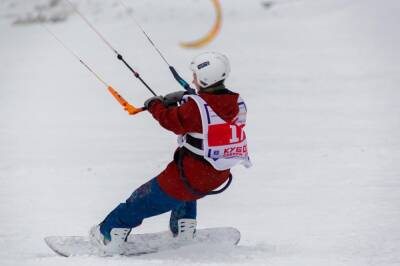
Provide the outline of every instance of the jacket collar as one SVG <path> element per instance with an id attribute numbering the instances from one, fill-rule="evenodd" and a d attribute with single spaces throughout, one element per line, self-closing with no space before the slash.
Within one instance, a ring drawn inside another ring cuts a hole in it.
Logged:
<path id="1" fill-rule="evenodd" d="M 226 88 L 224 84 L 217 84 L 219 85 L 211 86 L 206 88 L 202 88 L 201 87 L 200 92 L 207 93 L 215 93 L 219 91 L 226 90 Z"/>

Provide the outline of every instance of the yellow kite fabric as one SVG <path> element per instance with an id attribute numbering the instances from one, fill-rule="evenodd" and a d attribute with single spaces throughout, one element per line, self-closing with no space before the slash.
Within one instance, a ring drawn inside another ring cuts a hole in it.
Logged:
<path id="1" fill-rule="evenodd" d="M 216 11 L 216 20 L 212 28 L 208 33 L 207 35 L 197 40 L 189 42 L 182 42 L 181 41 L 180 46 L 184 48 L 200 48 L 206 45 L 214 39 L 217 35 L 220 30 L 222 23 L 222 13 L 221 6 L 219 2 L 219 0 L 212 0 L 214 7 Z"/>

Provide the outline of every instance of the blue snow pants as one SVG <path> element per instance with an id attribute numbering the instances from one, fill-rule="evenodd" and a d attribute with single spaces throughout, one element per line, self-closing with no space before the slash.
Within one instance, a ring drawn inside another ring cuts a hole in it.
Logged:
<path id="1" fill-rule="evenodd" d="M 145 218 L 147 218 L 171 211 L 170 222 L 170 229 L 174 235 L 178 233 L 178 220 L 183 218 L 196 219 L 197 211 L 197 206 L 196 201 L 180 201 L 171 197 L 161 190 L 161 189 L 156 178 L 153 179 L 139 187 L 125 202 L 120 204 L 112 211 L 108 215 L 100 225 L 100 230 L 106 239 L 111 239 L 110 233 L 113 228 L 133 228 L 139 226 Z"/>

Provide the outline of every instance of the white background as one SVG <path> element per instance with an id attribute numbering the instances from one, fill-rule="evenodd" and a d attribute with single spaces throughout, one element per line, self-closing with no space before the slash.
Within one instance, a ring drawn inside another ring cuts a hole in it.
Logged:
<path id="1" fill-rule="evenodd" d="M 249 108 L 247 132 L 254 167 L 249 170 L 238 168 L 233 170 L 235 178 L 231 188 L 221 195 L 206 198 L 199 202 L 198 227 L 233 226 L 242 232 L 241 245 L 232 249 L 185 249 L 131 258 L 61 258 L 51 252 L 42 239 L 49 235 L 85 235 L 91 226 L 101 221 L 106 214 L 141 184 L 158 174 L 172 158 L 176 137 L 160 127 L 147 112 L 129 117 L 102 85 L 73 58 L 40 25 L 29 23 L 42 14 L 43 19 L 68 18 L 63 22 L 47 26 L 132 103 L 139 106 L 150 95 L 89 28 L 61 2 L 54 1 L 55 7 L 46 7 L 47 1 L 17 1 L 3 0 L 0 4 L 0 260 L 1 266 L 16 265 L 309 265 L 400 265 L 400 70 L 399 1 L 345 0 L 279 0 L 268 10 L 257 0 L 223 0 L 224 21 L 222 31 L 215 41 L 202 50 L 182 50 L 177 43 L 198 38 L 212 26 L 214 15 L 210 1 L 179 0 L 123 1 L 132 8 L 130 14 L 115 1 L 75 1 L 80 9 L 158 93 L 163 94 L 180 89 L 171 76 L 167 67 L 148 43 L 129 15 L 133 14 L 180 73 L 190 81 L 189 61 L 201 51 L 215 50 L 227 54 L 232 64 L 231 76 L 227 82 L 228 87 L 241 93 Z M 133 233 L 167 230 L 168 214 L 144 221 Z"/>

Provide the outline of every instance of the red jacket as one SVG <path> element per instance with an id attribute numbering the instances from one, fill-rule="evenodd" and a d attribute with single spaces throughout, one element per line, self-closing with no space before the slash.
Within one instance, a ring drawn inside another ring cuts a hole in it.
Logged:
<path id="1" fill-rule="evenodd" d="M 202 133 L 202 126 L 200 112 L 196 103 L 190 98 L 188 102 L 178 107 L 165 107 L 161 101 L 153 101 L 149 107 L 149 111 L 162 127 L 178 135 L 182 135 L 189 132 L 193 132 Z M 218 171 L 209 163 L 203 158 L 188 151 L 183 158 L 183 167 L 185 175 L 191 187 L 195 190 L 203 193 L 212 191 L 224 183 L 228 178 L 230 174 L 230 170 Z M 177 155 L 179 150 L 184 148 L 179 148 L 175 151 L 174 160 L 168 164 L 165 170 L 160 173 L 157 178 L 162 190 L 172 197 L 179 200 L 190 201 L 195 200 L 202 197 L 193 194 L 188 190 L 180 179 L 177 164 Z M 213 93 L 198 93 L 221 118 L 227 121 L 231 121 L 237 114 L 239 110 L 237 103 L 239 95 L 224 89 L 217 94 Z"/>

